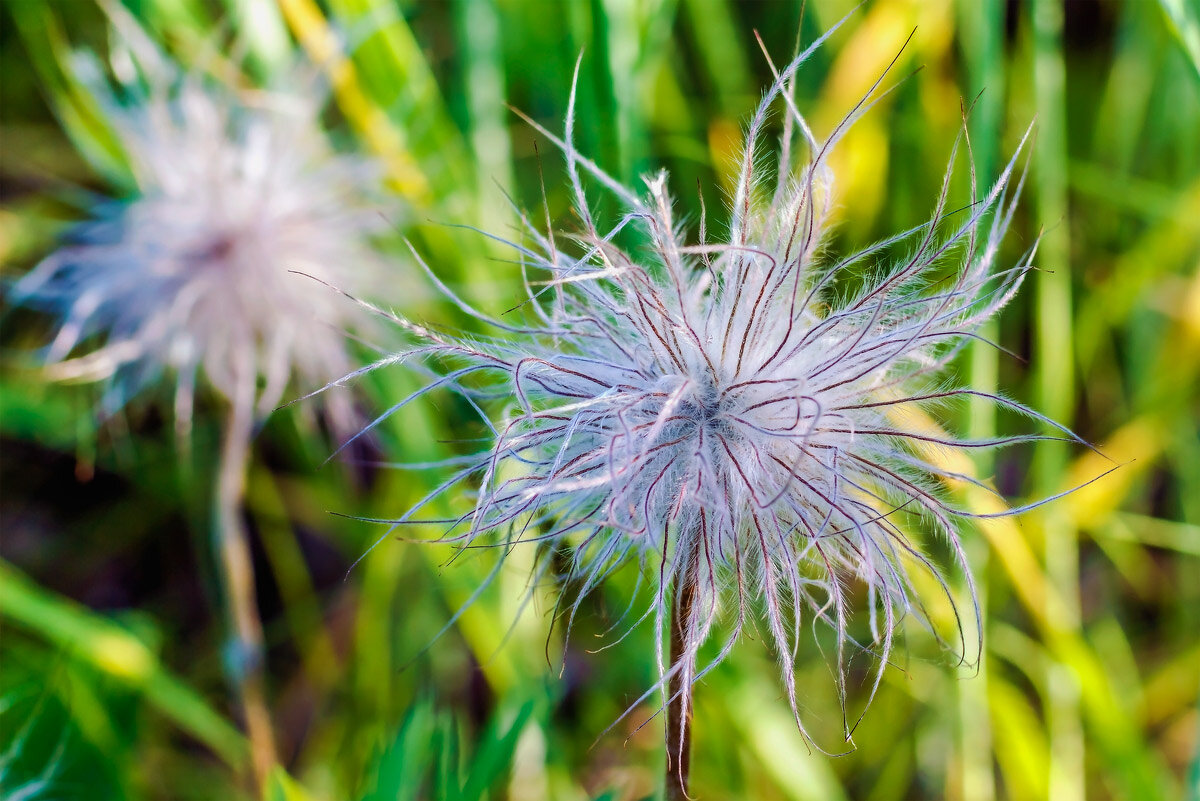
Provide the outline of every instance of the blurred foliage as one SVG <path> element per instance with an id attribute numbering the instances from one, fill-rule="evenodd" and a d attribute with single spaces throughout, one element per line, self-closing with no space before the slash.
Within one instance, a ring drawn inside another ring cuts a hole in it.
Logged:
<path id="1" fill-rule="evenodd" d="M 798 99 L 820 132 L 838 121 L 917 28 L 900 68 L 922 67 L 855 127 L 833 162 L 842 192 L 835 247 L 850 247 L 925 220 L 965 104 L 979 96 L 969 122 L 977 169 L 991 177 L 1035 114 L 1039 131 L 1026 198 L 1007 245 L 1015 255 L 1046 230 L 1039 274 L 989 333 L 1021 359 L 975 347 L 958 365 L 976 386 L 1009 394 L 1066 422 L 1122 467 L 1110 476 L 1034 513 L 987 522 L 968 537 L 985 607 L 984 661 L 978 673 L 959 668 L 917 627 L 856 736 L 857 751 L 832 760 L 807 749 L 785 709 L 771 655 L 750 639 L 697 689 L 694 788 L 701 799 L 1200 799 L 1200 43 L 1193 0 L 1058 3 L 1054 0 L 868 1 L 800 75 Z M 634 576 L 621 574 L 590 602 L 567 643 L 552 622 L 553 580 L 522 605 L 533 554 L 514 552 L 487 591 L 453 617 L 494 568 L 495 557 L 395 541 L 357 518 L 396 515 L 438 483 L 436 471 L 381 470 L 377 462 L 443 459 L 485 432 L 461 403 L 447 397 L 394 414 L 353 457 L 320 466 L 334 446 L 290 408 L 271 417 L 257 438 L 247 504 L 268 646 L 268 689 L 284 762 L 267 791 L 268 799 L 636 799 L 654 795 L 662 762 L 652 700 L 619 719 L 654 677 L 653 636 L 644 625 L 610 650 L 587 649 L 625 608 Z M 504 192 L 530 210 L 545 204 L 560 229 L 572 227 L 561 167 L 553 149 L 504 107 L 511 103 L 554 131 L 560 127 L 576 57 L 583 51 L 577 126 L 580 148 L 625 181 L 666 166 L 682 212 L 720 216 L 743 121 L 771 76 L 752 31 L 778 62 L 852 8 L 846 0 L 797 3 L 718 0 L 277 0 L 124 0 L 129 9 L 186 64 L 232 38 L 249 74 L 266 81 L 302 51 L 323 69 L 331 89 L 330 132 L 343 146 L 376 153 L 386 165 L 396 204 L 385 212 L 443 278 L 497 314 L 520 296 L 519 272 L 502 249 L 451 222 L 505 234 L 514 220 Z M 3 538 L 0 574 L 0 787 L 6 798 L 246 798 L 245 749 L 222 678 L 222 637 L 203 517 L 218 435 L 202 409 L 189 449 L 180 449 L 154 397 L 97 426 L 92 388 L 45 385 L 30 362 L 46 331 L 32 314 L 5 307 L 0 415 Z M 106 15 L 88 0 L 10 0 L 3 9 L 0 246 L 6 284 L 38 260 L 97 194 L 121 194 L 123 167 L 96 106 L 71 76 L 72 49 L 106 50 Z M 991 479 L 1012 502 L 1059 493 L 1105 471 L 1105 458 L 1045 442 L 958 467 Z M 824 746 L 836 747 L 842 723 L 827 665 L 815 644 L 798 662 L 809 726 Z M 391 305 L 422 319 L 469 326 L 397 249 Z M 364 382 L 357 401 L 367 414 L 410 392 L 418 380 L 399 371 Z M 973 407 L 959 419 L 924 421 L 985 435 L 1020 422 Z M 993 511 L 996 500 L 956 487 L 972 509 Z M 464 500 L 446 500 L 436 514 L 462 513 Z"/>

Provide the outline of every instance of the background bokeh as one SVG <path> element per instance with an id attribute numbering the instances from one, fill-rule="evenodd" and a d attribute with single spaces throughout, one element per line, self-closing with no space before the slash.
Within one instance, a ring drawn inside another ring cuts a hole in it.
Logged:
<path id="1" fill-rule="evenodd" d="M 984 658 L 979 671 L 962 668 L 915 623 L 846 757 L 828 758 L 806 747 L 791 720 L 768 646 L 751 636 L 697 688 L 694 789 L 699 799 L 1200 799 L 1200 11 L 1192 0 L 1060 3 L 1053 0 L 883 0 L 865 3 L 799 75 L 798 101 L 819 133 L 831 130 L 917 29 L 894 74 L 916 72 L 855 127 L 833 161 L 840 189 L 835 252 L 925 221 L 966 105 L 978 174 L 994 177 L 1031 120 L 1037 120 L 1029 183 L 1007 244 L 1013 259 L 1044 230 L 1037 271 L 989 334 L 1020 358 L 976 346 L 955 365 L 963 379 L 1036 407 L 1096 444 L 1120 470 L 1053 504 L 965 531 L 985 610 Z M 597 639 L 623 612 L 636 577 L 626 570 L 586 604 L 568 643 L 551 623 L 555 585 L 549 576 L 523 607 L 533 553 L 515 552 L 489 588 L 438 636 L 495 566 L 495 555 L 386 539 L 355 565 L 382 530 L 361 518 L 396 516 L 440 481 L 438 472 L 388 470 L 377 463 L 444 459 L 485 433 L 464 403 L 434 395 L 384 422 L 367 445 L 322 467 L 335 445 L 304 404 L 274 413 L 255 440 L 246 507 L 268 648 L 267 689 L 284 764 L 266 793 L 273 799 L 638 799 L 655 794 L 663 758 L 654 699 L 608 729 L 655 678 L 653 632 L 644 625 L 616 646 L 596 652 Z M 719 227 L 742 126 L 771 76 L 754 31 L 778 64 L 853 8 L 842 0 L 797 3 L 720 0 L 278 0 L 124 0 L 150 34 L 186 64 L 224 47 L 260 83 L 304 53 L 323 68 L 332 98 L 324 120 L 338 145 L 382 159 L 394 194 L 382 212 L 446 281 L 489 311 L 504 312 L 522 296 L 510 253 L 456 223 L 508 235 L 515 219 L 504 193 L 540 217 L 543 185 L 557 231 L 573 229 L 560 155 L 505 105 L 560 131 L 576 57 L 582 52 L 577 129 L 580 149 L 627 183 L 665 166 L 681 212 Z M 95 387 L 46 384 L 29 356 L 47 337 L 44 319 L 5 305 L 0 403 L 0 792 L 19 799 L 201 799 L 249 797 L 245 745 L 223 677 L 224 637 L 208 531 L 210 482 L 218 444 L 216 400 L 202 398 L 188 449 L 175 441 L 166 386 L 97 425 Z M 68 67 L 72 48 L 105 49 L 109 24 L 92 0 L 7 0 L 1 12 L 0 253 L 6 286 L 45 255 L 94 197 L 122 192 L 78 155 L 102 129 L 85 115 Z M 1062 491 L 1103 473 L 1111 463 L 1085 449 L 1045 442 L 1003 450 L 974 464 L 1015 505 Z M 473 325 L 435 292 L 397 241 L 389 281 L 378 298 L 408 316 L 462 327 Z M 840 748 L 841 723 L 826 658 L 814 642 L 798 662 L 807 725 L 824 748 Z M 421 383 L 400 368 L 355 384 L 356 404 L 369 417 Z M 938 423 L 975 436 L 1020 430 L 1023 421 L 979 407 Z M 438 512 L 461 514 L 470 499 L 445 497 Z M 960 502 L 983 512 L 987 499 L 958 490 Z M 931 595 L 931 618 L 947 615 Z"/>

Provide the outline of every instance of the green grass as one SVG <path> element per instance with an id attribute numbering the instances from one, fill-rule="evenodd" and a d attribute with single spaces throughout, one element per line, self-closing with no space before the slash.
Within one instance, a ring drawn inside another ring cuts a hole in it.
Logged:
<path id="1" fill-rule="evenodd" d="M 867 2 L 799 76 L 799 103 L 820 128 L 845 112 L 915 25 L 917 33 L 900 71 L 924 67 L 860 124 L 836 161 L 842 193 L 835 249 L 863 243 L 926 218 L 959 122 L 959 99 L 977 100 L 968 128 L 981 181 L 993 176 L 1031 120 L 1038 119 L 1029 185 L 1006 246 L 1013 257 L 1043 233 L 1038 272 L 989 333 L 1022 359 L 973 346 L 956 365 L 978 387 L 1007 394 L 1069 424 L 1122 468 L 1053 506 L 965 534 L 985 606 L 984 661 L 978 673 L 957 668 L 916 624 L 845 758 L 810 753 L 791 723 L 771 655 L 755 636 L 697 688 L 694 786 L 700 799 L 1200 799 L 1200 69 L 1196 7 L 1188 1 L 1076 3 L 959 0 L 943 3 Z M 531 554 L 516 553 L 491 587 L 439 638 L 433 639 L 494 568 L 493 557 L 386 539 L 350 571 L 381 529 L 346 517 L 395 515 L 436 483 L 435 474 L 318 466 L 333 446 L 293 408 L 272 418 L 256 441 L 247 497 L 268 651 L 267 684 L 284 762 L 265 793 L 273 801 L 647 798 L 659 791 L 661 721 L 636 729 L 653 705 L 604 732 L 654 679 L 652 634 L 641 628 L 607 651 L 589 651 L 632 592 L 635 577 L 622 573 L 585 609 L 568 644 L 551 624 L 552 586 L 521 611 Z M 506 234 L 513 218 L 502 191 L 541 219 L 543 175 L 548 212 L 561 230 L 573 226 L 560 158 L 504 104 L 560 130 L 575 60 L 583 51 L 577 125 L 581 149 L 626 181 L 666 166 L 683 216 L 699 219 L 698 184 L 713 228 L 719 225 L 740 127 L 771 75 L 752 34 L 757 29 L 778 63 L 853 7 L 847 0 L 810 1 L 801 23 L 799 3 L 716 0 L 458 0 L 436 3 L 385 0 L 126 0 L 145 26 L 183 61 L 236 38 L 250 74 L 269 82 L 301 54 L 323 59 L 349 41 L 354 49 L 326 63 L 333 101 L 326 119 L 337 141 L 381 158 L 395 196 L 394 223 L 439 274 L 492 313 L 505 311 L 520 295 L 520 273 L 504 251 L 452 222 Z M 0 555 L 0 785 L 8 798 L 248 799 L 244 741 L 222 673 L 221 626 L 204 518 L 220 410 L 206 403 L 184 462 L 153 394 L 102 428 L 93 424 L 91 388 L 44 385 L 27 356 L 45 332 L 31 313 L 5 308 L 0 392 Z M 105 49 L 105 16 L 89 2 L 6 3 L 1 29 L 4 109 L 0 259 L 8 282 L 50 250 L 87 190 L 119 195 L 127 168 L 98 107 L 69 70 L 71 48 Z M 1103 472 L 1108 463 L 1083 449 L 1043 442 L 974 463 L 1013 503 L 1058 492 Z M 445 398 L 406 409 L 379 431 L 381 459 L 434 460 L 462 446 L 448 440 L 482 434 L 466 407 Z M 814 642 L 797 662 L 809 726 L 824 746 L 837 747 L 842 723 L 825 660 Z M 392 306 L 438 323 L 472 324 L 428 291 L 396 241 Z M 1015 430 L 1020 421 L 973 406 L 941 424 L 978 436 Z M 400 370 L 361 387 L 362 408 L 377 410 L 417 384 Z M 434 514 L 461 514 L 467 499 L 446 499 Z M 980 508 L 989 500 L 960 489 L 962 502 Z"/>

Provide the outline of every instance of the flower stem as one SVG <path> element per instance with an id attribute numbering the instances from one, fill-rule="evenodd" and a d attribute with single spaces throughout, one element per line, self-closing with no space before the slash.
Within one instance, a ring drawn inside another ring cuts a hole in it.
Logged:
<path id="1" fill-rule="evenodd" d="M 215 502 L 216 506 L 214 538 L 225 608 L 232 634 L 226 668 L 240 705 L 251 747 L 252 764 L 256 786 L 261 792 L 276 761 L 275 741 L 265 695 L 263 676 L 263 634 L 256 601 L 253 565 L 241 511 L 244 496 L 253 416 L 253 381 L 240 380 L 237 396 L 232 398 L 230 416 L 224 435 Z"/>
<path id="2" fill-rule="evenodd" d="M 692 688 L 689 676 L 685 674 L 681 661 L 688 658 L 685 635 L 686 622 L 690 618 L 695 594 L 695 584 L 681 577 L 677 581 L 677 588 L 671 616 L 670 629 L 670 677 L 668 683 L 668 701 L 665 738 L 667 751 L 665 794 L 666 801 L 685 801 L 690 798 L 688 788 L 690 776 Z"/>

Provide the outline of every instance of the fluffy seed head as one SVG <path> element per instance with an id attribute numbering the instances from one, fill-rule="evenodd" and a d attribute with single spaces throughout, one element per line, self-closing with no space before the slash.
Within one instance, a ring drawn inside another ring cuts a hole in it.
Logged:
<path id="1" fill-rule="evenodd" d="M 526 243 L 512 245 L 540 280 L 529 286 L 525 324 L 488 318 L 451 294 L 454 303 L 498 330 L 492 337 L 454 337 L 400 321 L 423 342 L 402 358 L 423 360 L 441 374 L 428 388 L 449 387 L 480 408 L 503 410 L 489 419 L 495 442 L 431 494 L 477 485 L 475 506 L 446 538 L 465 546 L 535 542 L 572 546 L 571 567 L 579 593 L 561 607 L 571 620 L 580 601 L 623 561 L 640 561 L 652 596 L 641 615 L 666 635 L 669 608 L 682 590 L 691 596 L 682 626 L 686 657 L 667 667 L 659 644 L 660 687 L 678 670 L 686 686 L 709 668 L 697 668 L 697 651 L 720 620 L 726 633 L 714 664 L 726 655 L 746 624 L 760 613 L 773 638 L 789 700 L 802 730 L 792 675 L 803 624 L 811 618 L 829 622 L 838 634 L 837 665 L 842 676 L 851 648 L 873 653 L 882 671 L 901 617 L 919 607 L 908 568 L 928 569 L 954 601 L 935 563 L 896 521 L 915 512 L 930 540 L 941 537 L 966 571 L 956 529 L 957 511 L 939 494 L 938 479 L 948 475 L 929 459 L 928 447 L 973 448 L 1017 441 L 970 442 L 938 437 L 906 425 L 906 412 L 981 393 L 951 384 L 945 369 L 959 349 L 1013 296 L 1030 265 L 1032 249 L 1012 268 L 996 270 L 997 249 L 1009 224 L 1020 186 L 1011 187 L 1016 156 L 990 188 L 980 191 L 964 209 L 949 209 L 950 168 L 928 223 L 841 258 L 823 253 L 835 188 L 827 157 L 847 129 L 882 96 L 874 89 L 822 140 L 797 111 L 792 77 L 820 40 L 776 75 L 749 125 L 727 235 L 710 241 L 703 216 L 693 237 L 675 216 L 665 173 L 646 179 L 644 192 L 627 188 L 576 151 L 572 142 L 573 100 L 562 139 L 538 128 L 563 151 L 583 228 L 574 250 L 525 220 Z M 599 183 L 625 206 L 626 214 L 608 228 L 595 219 L 585 198 L 585 179 Z M 850 588 L 866 589 L 872 642 L 852 640 Z M 768 157 L 761 142 L 772 109 L 783 107 L 779 148 Z M 615 244 L 620 231 L 631 226 L 642 231 L 650 246 L 631 253 Z M 1040 416 L 1002 397 L 988 398 L 1043 422 Z M 393 523 L 411 524 L 427 499 Z"/>
<path id="2" fill-rule="evenodd" d="M 135 190 L 131 198 L 99 203 L 70 232 L 67 243 L 16 284 L 15 300 L 55 315 L 59 326 L 44 356 L 56 378 L 107 382 L 103 411 L 109 414 L 167 369 L 177 374 L 177 412 L 183 425 L 190 417 L 196 375 L 201 369 L 209 384 L 224 396 L 253 394 L 261 412 L 275 406 L 293 374 L 302 382 L 320 383 L 349 369 L 342 336 L 355 308 L 312 278 L 342 287 L 361 287 L 376 263 L 368 241 L 384 222 L 370 202 L 379 171 L 366 160 L 334 154 L 321 129 L 314 99 L 293 92 L 242 89 L 208 75 L 184 72 L 171 62 L 119 8 L 111 7 L 121 34 L 113 49 L 114 85 L 92 64 L 90 88 L 101 103 L 131 167 Z"/>

